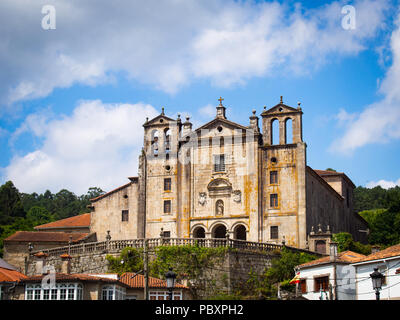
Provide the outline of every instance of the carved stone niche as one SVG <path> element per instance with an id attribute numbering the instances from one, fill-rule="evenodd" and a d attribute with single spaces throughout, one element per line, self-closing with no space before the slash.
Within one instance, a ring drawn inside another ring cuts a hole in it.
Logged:
<path id="1" fill-rule="evenodd" d="M 226 196 L 230 196 L 232 192 L 232 187 L 231 183 L 227 180 L 222 178 L 217 178 L 213 180 L 208 184 L 207 188 L 209 192 L 209 196 L 212 197 Z"/>

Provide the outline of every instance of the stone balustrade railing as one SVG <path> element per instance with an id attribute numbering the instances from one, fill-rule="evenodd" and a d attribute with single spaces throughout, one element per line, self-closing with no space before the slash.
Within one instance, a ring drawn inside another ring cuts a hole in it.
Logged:
<path id="1" fill-rule="evenodd" d="M 242 250 L 259 251 L 270 251 L 279 250 L 284 246 L 282 245 L 270 243 L 263 243 L 240 240 L 225 238 L 149 238 L 147 239 L 115 240 L 76 244 L 67 246 L 48 249 L 32 252 L 31 255 L 39 252 L 43 252 L 50 256 L 59 256 L 65 253 L 72 255 L 75 255 L 91 253 L 101 253 L 103 252 L 116 253 L 127 247 L 140 248 L 144 248 L 145 243 L 147 244 L 147 248 L 150 249 L 160 246 L 167 245 L 171 246 L 196 245 L 203 247 L 228 247 Z"/>

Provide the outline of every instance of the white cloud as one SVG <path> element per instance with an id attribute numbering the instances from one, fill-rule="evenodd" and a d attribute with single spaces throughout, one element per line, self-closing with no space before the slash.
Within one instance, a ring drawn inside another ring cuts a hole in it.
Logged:
<path id="1" fill-rule="evenodd" d="M 126 177 L 137 174 L 137 164 L 138 156 L 143 145 L 143 134 L 142 125 L 147 117 L 151 118 L 159 114 L 152 106 L 139 103 L 135 104 L 105 104 L 98 100 L 93 101 L 82 101 L 74 110 L 72 115 L 56 119 L 48 116 L 44 113 L 30 115 L 15 133 L 15 139 L 25 131 L 44 140 L 41 147 L 34 151 L 22 156 L 15 156 L 11 161 L 10 165 L 2 170 L 6 180 L 12 180 L 22 192 L 43 192 L 47 189 L 57 193 L 61 188 L 66 188 L 78 194 L 86 193 L 88 187 L 95 186 L 108 190 L 127 182 Z"/>
<path id="2" fill-rule="evenodd" d="M 376 182 L 374 181 L 368 182 L 366 185 L 367 188 L 373 188 L 377 186 L 380 186 L 385 189 L 394 188 L 392 187 L 400 186 L 400 178 L 396 181 L 391 181 L 383 180 L 383 179 Z"/>
<path id="3" fill-rule="evenodd" d="M 385 77 L 382 81 L 379 90 L 384 96 L 381 100 L 368 106 L 359 114 L 349 114 L 342 109 L 337 116 L 340 125 L 346 119 L 346 129 L 343 135 L 331 144 L 331 150 L 335 152 L 338 151 L 344 154 L 352 153 L 356 149 L 371 143 L 386 143 L 394 139 L 400 139 L 400 39 L 400 14 L 398 17 L 397 27 L 393 32 L 391 38 L 391 42 L 392 64 L 387 72 Z"/>
<path id="4" fill-rule="evenodd" d="M 216 114 L 216 106 L 212 105 L 213 104 L 209 104 L 207 105 L 202 107 L 198 109 L 198 113 L 201 117 L 206 118 L 214 118 Z"/>
<path id="5" fill-rule="evenodd" d="M 298 4 L 294 11 L 287 5 L 275 2 L 264 3 L 218 0 L 186 1 L 174 0 L 151 0 L 144 2 L 118 0 L 94 5 L 90 2 L 67 0 L 53 1 L 49 0 L 27 1 L 2 0 L 0 4 L 0 19 L 2 23 L 0 50 L 0 104 L 9 104 L 28 99 L 45 97 L 55 89 L 68 87 L 76 83 L 91 85 L 113 81 L 113 76 L 118 73 L 173 94 L 196 79 L 207 79 L 219 86 L 229 86 L 243 83 L 251 77 L 264 76 L 277 76 L 276 69 L 282 67 L 290 73 L 307 73 L 324 63 L 331 54 L 345 55 L 355 54 L 364 49 L 364 42 L 373 36 L 381 28 L 387 1 L 360 0 L 353 3 L 357 11 L 357 29 L 350 31 L 341 28 L 341 3 L 333 2 L 312 10 L 303 10 Z M 57 29 L 45 31 L 41 27 L 41 7 L 46 4 L 54 4 L 56 11 Z"/>

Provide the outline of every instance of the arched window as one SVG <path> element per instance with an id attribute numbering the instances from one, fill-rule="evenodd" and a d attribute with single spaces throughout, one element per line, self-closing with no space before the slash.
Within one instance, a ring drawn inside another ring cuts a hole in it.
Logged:
<path id="1" fill-rule="evenodd" d="M 239 225 L 235 227 L 234 232 L 234 238 L 238 240 L 246 240 L 246 227 L 243 225 Z"/>
<path id="2" fill-rule="evenodd" d="M 279 120 L 277 119 L 273 119 L 271 123 L 271 144 L 274 145 L 278 145 L 279 143 Z"/>
<path id="3" fill-rule="evenodd" d="M 213 230 L 212 237 L 215 238 L 225 238 L 226 236 L 227 229 L 226 228 L 224 225 L 218 224 Z"/>
<path id="4" fill-rule="evenodd" d="M 159 132 L 157 130 L 153 130 L 151 134 L 151 147 L 152 155 L 157 156 L 158 156 L 158 150 Z"/>
<path id="5" fill-rule="evenodd" d="M 293 122 L 291 118 L 287 118 L 285 121 L 285 144 L 289 144 L 293 143 Z"/>
<path id="6" fill-rule="evenodd" d="M 164 146 L 165 144 L 165 150 L 168 151 L 170 150 L 171 134 L 171 130 L 168 128 L 167 127 L 164 131 L 165 141 Z"/>
<path id="7" fill-rule="evenodd" d="M 205 231 L 203 227 L 196 227 L 193 232 L 193 237 L 196 238 L 205 238 Z"/>

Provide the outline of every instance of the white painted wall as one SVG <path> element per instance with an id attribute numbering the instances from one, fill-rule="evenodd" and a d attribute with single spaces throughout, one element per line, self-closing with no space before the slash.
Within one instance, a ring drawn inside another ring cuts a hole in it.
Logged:
<path id="1" fill-rule="evenodd" d="M 355 268 L 351 265 L 336 264 L 336 273 L 337 295 L 337 300 L 356 300 L 355 272 Z M 332 290 L 334 293 L 334 267 L 332 263 L 328 264 L 320 265 L 306 268 L 300 270 L 300 279 L 306 279 L 307 289 L 307 293 L 302 295 L 307 299 L 310 300 L 320 300 L 321 292 L 319 291 L 314 292 L 314 278 L 321 276 L 329 275 L 329 282 L 332 286 Z M 330 299 L 329 290 L 325 293 L 327 294 L 323 293 L 323 300 Z"/>
<path id="2" fill-rule="evenodd" d="M 356 285 L 357 295 L 357 300 L 375 300 L 376 298 L 375 292 L 372 287 L 372 282 L 370 275 L 374 270 L 374 268 L 379 267 L 381 272 L 386 276 L 386 285 L 383 285 L 380 294 L 380 299 L 383 300 L 389 299 L 390 300 L 400 300 L 400 274 L 395 274 L 396 269 L 400 268 L 400 256 L 381 260 L 376 260 L 368 263 L 358 264 L 354 264 L 357 274 L 357 281 Z"/>

